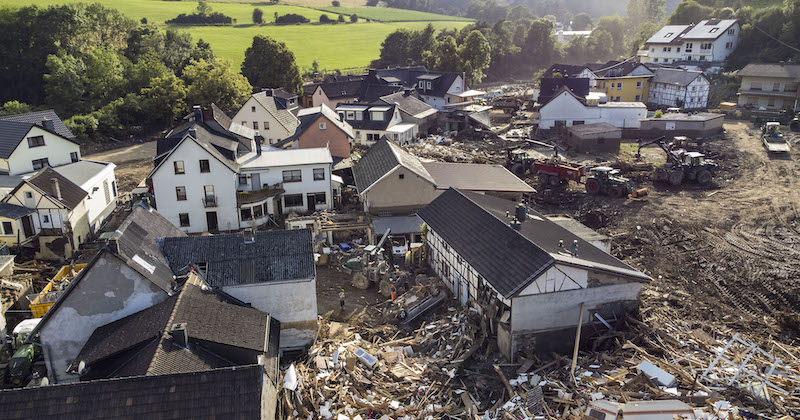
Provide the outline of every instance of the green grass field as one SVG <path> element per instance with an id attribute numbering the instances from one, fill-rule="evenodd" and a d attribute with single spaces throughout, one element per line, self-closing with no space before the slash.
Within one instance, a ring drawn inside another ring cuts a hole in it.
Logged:
<path id="1" fill-rule="evenodd" d="M 195 39 L 201 38 L 210 44 L 217 55 L 233 60 L 237 68 L 243 59 L 245 50 L 250 46 L 255 35 L 262 34 L 286 43 L 294 53 L 299 67 L 310 67 L 315 59 L 319 60 L 320 68 L 329 70 L 362 67 L 366 66 L 379 55 L 380 45 L 387 35 L 398 28 L 419 29 L 431 23 L 438 29 L 463 27 L 470 22 L 459 18 L 399 9 L 349 7 L 331 8 L 342 14 L 355 13 L 366 18 L 389 22 L 412 21 L 403 23 L 360 22 L 356 24 L 314 24 L 323 13 L 336 18 L 335 14 L 296 5 L 272 5 L 265 3 L 211 2 L 212 9 L 237 19 L 237 24 L 233 26 L 173 26 L 178 29 L 191 33 Z M 82 2 L 97 2 L 118 10 L 127 16 L 137 20 L 146 17 L 150 23 L 162 24 L 181 13 L 190 13 L 197 7 L 195 1 L 132 0 L 85 0 Z M 263 9 L 265 22 L 274 22 L 274 14 L 296 13 L 309 18 L 313 24 L 293 25 L 252 25 L 252 12 L 255 7 Z M 78 3 L 82 0 L 0 0 L 0 5 L 24 6 L 31 5 L 44 6 L 55 4 Z"/>
<path id="2" fill-rule="evenodd" d="M 418 21 L 470 21 L 473 19 L 435 14 L 411 10 L 377 7 L 331 7 L 319 7 L 318 9 L 337 14 L 351 15 L 356 14 L 361 18 L 365 18 L 385 22 L 392 22 L 407 21 L 411 22 Z"/>

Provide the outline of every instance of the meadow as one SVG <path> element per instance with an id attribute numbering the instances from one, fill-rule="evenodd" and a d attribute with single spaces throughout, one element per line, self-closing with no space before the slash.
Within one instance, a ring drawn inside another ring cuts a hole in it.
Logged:
<path id="1" fill-rule="evenodd" d="M 320 68 L 329 70 L 365 67 L 379 55 L 380 46 L 386 35 L 399 28 L 420 29 L 430 23 L 440 30 L 446 28 L 460 28 L 468 24 L 471 20 L 408 10 L 370 7 L 329 7 L 332 11 L 323 11 L 296 5 L 230 1 L 209 2 L 213 9 L 238 20 L 234 26 L 168 26 L 164 22 L 182 13 L 192 13 L 198 3 L 191 1 L 136 0 L 86 0 L 82 2 L 98 2 L 110 8 L 115 8 L 125 15 L 136 20 L 147 18 L 148 22 L 189 32 L 196 39 L 202 39 L 209 43 L 217 56 L 232 59 L 237 68 L 243 59 L 245 50 L 251 45 L 254 36 L 262 34 L 283 42 L 293 51 L 299 67 L 310 67 L 315 59 L 319 62 Z M 325 13 L 335 19 L 337 13 L 348 15 L 354 13 L 362 17 L 381 21 L 367 22 L 363 19 L 354 24 L 318 24 L 319 17 Z M 82 0 L 2 0 L 3 5 L 22 6 L 31 5 L 44 6 L 55 4 L 78 3 Z M 285 25 L 269 24 L 274 22 L 275 12 L 279 15 L 294 13 L 302 15 L 311 20 L 311 24 Z M 256 6 L 264 11 L 264 25 L 253 25 L 252 12 Z M 341 4 L 348 6 L 358 4 L 350 2 L 364 0 L 350 0 Z"/>

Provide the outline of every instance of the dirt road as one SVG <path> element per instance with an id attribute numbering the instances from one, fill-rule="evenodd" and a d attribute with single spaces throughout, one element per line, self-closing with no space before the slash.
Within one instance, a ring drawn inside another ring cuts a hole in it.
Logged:
<path id="1" fill-rule="evenodd" d="M 143 143 L 84 156 L 84 159 L 104 161 L 117 164 L 116 173 L 117 182 L 120 193 L 128 193 L 144 179 L 152 169 L 152 159 L 155 155 L 156 147 L 156 142 L 148 142 Z"/>

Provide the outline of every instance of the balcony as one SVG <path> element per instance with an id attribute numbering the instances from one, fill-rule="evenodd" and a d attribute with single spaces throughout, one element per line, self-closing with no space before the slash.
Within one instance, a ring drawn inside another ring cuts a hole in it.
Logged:
<path id="1" fill-rule="evenodd" d="M 239 191 L 236 193 L 237 205 L 238 206 L 261 202 L 269 198 L 280 194 L 284 192 L 281 183 L 270 186 L 268 186 L 258 190 L 243 191 Z"/>
<path id="2" fill-rule="evenodd" d="M 203 204 L 205 208 L 217 207 L 217 199 L 215 195 L 206 195 L 206 196 L 202 198 Z"/>

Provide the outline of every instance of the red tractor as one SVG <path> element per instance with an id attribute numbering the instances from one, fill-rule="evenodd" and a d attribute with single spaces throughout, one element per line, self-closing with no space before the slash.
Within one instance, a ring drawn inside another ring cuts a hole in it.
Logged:
<path id="1" fill-rule="evenodd" d="M 556 155 L 549 159 L 539 160 L 530 157 L 525 150 L 519 149 L 507 149 L 506 167 L 516 175 L 521 178 L 525 178 L 527 174 L 538 176 L 540 182 L 543 187 L 556 187 L 565 186 L 570 180 L 580 183 L 584 173 L 584 166 L 573 165 L 561 159 Z"/>

